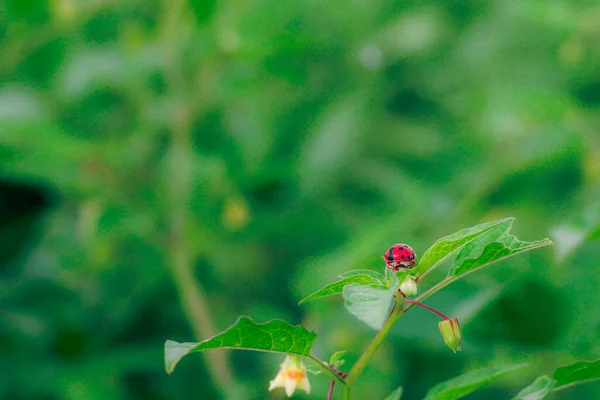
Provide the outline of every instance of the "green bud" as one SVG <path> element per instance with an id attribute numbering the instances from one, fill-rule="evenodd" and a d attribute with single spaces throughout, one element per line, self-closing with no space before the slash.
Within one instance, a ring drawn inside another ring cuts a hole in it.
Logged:
<path id="1" fill-rule="evenodd" d="M 439 323 L 439 328 L 442 335 L 446 343 L 455 353 L 461 350 L 461 331 L 459 323 L 457 318 L 451 318 L 453 319 L 444 320 Z"/>
<path id="2" fill-rule="evenodd" d="M 410 275 L 405 278 L 400 287 L 400 291 L 406 296 L 413 296 L 417 294 L 417 285 L 414 277 Z"/>

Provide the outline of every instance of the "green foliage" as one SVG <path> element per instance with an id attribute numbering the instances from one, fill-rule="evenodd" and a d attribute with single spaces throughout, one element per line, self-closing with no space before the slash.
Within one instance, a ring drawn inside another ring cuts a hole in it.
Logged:
<path id="1" fill-rule="evenodd" d="M 339 275 L 342 279 L 336 282 L 329 284 L 315 292 L 307 296 L 300 301 L 299 304 L 329 296 L 342 293 L 345 286 L 352 284 L 364 286 L 369 286 L 375 288 L 387 288 L 386 284 L 385 284 L 383 275 L 375 273 L 371 274 L 357 273 L 353 273 L 349 275 Z"/>
<path id="2" fill-rule="evenodd" d="M 556 382 L 553 389 L 557 390 L 578 384 L 600 379 L 600 360 L 590 362 L 586 361 L 581 361 L 568 365 L 559 367 L 555 370 L 553 378 Z"/>
<path id="3" fill-rule="evenodd" d="M 454 254 L 456 256 L 447 278 L 435 291 L 469 273 L 506 258 L 527 251 L 553 244 L 549 239 L 531 242 L 521 241 L 509 233 L 515 218 L 506 218 L 497 221 L 489 222 L 459 231 L 436 241 L 424 254 L 424 260 L 415 269 L 423 275 L 430 271 Z M 386 277 L 374 271 L 368 270 L 356 270 L 343 273 L 339 275 L 342 279 L 326 286 L 302 299 L 298 304 L 341 293 L 343 294 L 346 309 L 360 320 L 375 329 L 381 329 L 394 303 L 394 296 L 400 283 L 410 272 L 406 270 L 397 274 L 386 269 Z M 426 297 L 434 292 L 433 290 L 426 293 L 421 297 Z"/>
<path id="4" fill-rule="evenodd" d="M 455 279 L 482 267 L 520 253 L 554 244 L 548 239 L 531 242 L 519 241 L 516 237 L 508 233 L 515 219 L 507 219 L 483 234 L 476 239 L 465 244 L 459 252 L 455 259 L 449 274 L 450 278 Z"/>
<path id="5" fill-rule="evenodd" d="M 600 237 L 600 204 L 595 199 L 587 204 L 583 210 L 578 210 L 576 214 L 569 217 L 568 222 L 563 222 L 552 229 L 552 235 L 557 245 L 556 255 L 560 262 L 564 261 L 567 257 L 575 252 L 578 248 L 587 243 L 597 241 Z"/>
<path id="6" fill-rule="evenodd" d="M 339 369 L 345 362 L 345 360 L 343 360 L 343 358 L 347 352 L 348 351 L 338 351 L 333 354 L 332 355 L 329 360 L 329 365 L 333 365 L 334 367 Z"/>
<path id="7" fill-rule="evenodd" d="M 526 354 L 532 366 L 518 378 L 489 389 L 490 398 L 505 398 L 546 372 L 544 368 L 599 354 L 600 285 L 598 239 L 600 80 L 600 43 L 597 39 L 598 3 L 556 0 L 467 2 L 445 1 L 301 2 L 156 1 L 7 0 L 0 5 L 0 366 L 0 400 L 99 400 L 260 399 L 277 370 L 280 356 L 215 350 L 202 353 L 206 360 L 181 364 L 170 377 L 157 358 L 157 344 L 168 338 L 199 340 L 225 328 L 240 315 L 251 315 L 259 322 L 281 317 L 319 330 L 318 353 L 347 349 L 347 369 L 371 336 L 334 301 L 298 308 L 296 302 L 345 270 L 385 268 L 380 256 L 391 243 L 408 242 L 420 256 L 436 239 L 461 228 L 512 215 L 518 218 L 514 233 L 520 238 L 552 238 L 558 259 L 548 250 L 523 253 L 481 273 L 468 275 L 431 296 L 427 303 L 459 318 L 471 309 L 464 325 L 465 352 L 457 358 L 443 346 L 430 315 L 411 309 L 385 341 L 390 351 L 379 351 L 354 390 L 355 398 L 382 399 L 389 394 L 390 382 L 404 386 L 404 398 L 420 399 L 433 384 L 448 378 L 447 366 L 457 375 L 478 367 L 520 362 Z M 553 399 L 600 399 L 600 388 L 594 384 L 553 392 Z M 322 399 L 329 383 L 323 374 L 314 379 L 312 399 Z M 443 278 L 440 267 L 428 270 L 419 293 Z M 491 287 L 498 290 L 473 307 Z"/>
<path id="8" fill-rule="evenodd" d="M 396 277 L 386 289 L 377 287 L 354 284 L 348 284 L 343 287 L 343 295 L 345 308 L 353 315 L 373 329 L 380 330 L 389 315 L 394 303 L 394 297 L 397 291 L 399 283 Z"/>
<path id="9" fill-rule="evenodd" d="M 513 400 L 541 400 L 547 397 L 550 393 L 556 381 L 552 379 L 545 375 L 543 375 L 535 379 L 533 383 L 522 390 L 515 396 Z"/>
<path id="10" fill-rule="evenodd" d="M 600 380 L 600 359 L 592 362 L 584 361 L 579 361 L 572 364 L 559 367 L 554 372 L 553 378 L 549 378 L 546 374 L 535 379 L 533 383 L 520 391 L 514 399 L 517 400 L 540 400 L 546 398 L 550 393 L 565 389 L 573 386 L 593 381 Z"/>
<path id="11" fill-rule="evenodd" d="M 478 389 L 490 382 L 501 377 L 506 374 L 524 367 L 526 364 L 498 367 L 490 367 L 469 372 L 465 374 L 439 384 L 430 389 L 427 393 L 425 400 L 453 400 L 461 398 Z"/>
<path id="12" fill-rule="evenodd" d="M 309 356 L 316 337 L 316 334 L 300 326 L 292 326 L 281 320 L 274 320 L 263 323 L 256 323 L 247 317 L 240 317 L 236 323 L 222 333 L 198 343 L 183 343 L 167 340 L 165 344 L 165 369 L 170 375 L 182 357 L 188 354 L 205 350 L 223 348 L 272 352 L 305 356 Z"/>
<path id="13" fill-rule="evenodd" d="M 403 388 L 402 387 L 398 387 L 398 388 L 388 395 L 384 400 L 400 400 L 402 396 L 403 390 Z"/>
<path id="14" fill-rule="evenodd" d="M 498 225 L 510 220 L 510 217 L 496 221 L 483 223 L 473 227 L 464 229 L 452 234 L 439 239 L 430 247 L 424 253 L 415 269 L 420 275 L 424 274 L 430 270 L 435 268 L 457 252 L 470 242 L 476 239 Z"/>

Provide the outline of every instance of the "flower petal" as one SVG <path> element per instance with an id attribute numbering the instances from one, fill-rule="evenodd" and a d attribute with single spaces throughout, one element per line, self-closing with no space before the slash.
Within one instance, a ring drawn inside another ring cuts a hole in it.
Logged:
<path id="1" fill-rule="evenodd" d="M 280 370 L 275 379 L 270 381 L 269 390 L 270 391 L 276 388 L 283 387 L 284 387 L 285 375 L 283 370 Z"/>
<path id="2" fill-rule="evenodd" d="M 284 383 L 285 391 L 288 397 L 291 397 L 293 394 L 295 390 L 297 382 L 297 380 L 290 379 L 286 379 Z"/>
<path id="3" fill-rule="evenodd" d="M 305 390 L 307 394 L 310 394 L 310 384 L 308 379 L 306 375 L 304 375 L 297 383 L 296 387 L 300 389 Z"/>

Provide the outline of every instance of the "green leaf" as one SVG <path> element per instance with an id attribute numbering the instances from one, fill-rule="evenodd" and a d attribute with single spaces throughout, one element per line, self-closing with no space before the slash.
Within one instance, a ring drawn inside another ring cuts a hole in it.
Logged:
<path id="1" fill-rule="evenodd" d="M 366 275 L 370 276 L 374 279 L 383 282 L 385 279 L 384 275 L 379 272 L 367 269 L 356 269 L 358 270 L 353 270 L 342 273 L 338 275 L 340 278 L 344 278 L 356 276 L 361 275 Z"/>
<path id="2" fill-rule="evenodd" d="M 339 361 L 344 357 L 347 352 L 348 351 L 339 351 L 337 352 L 336 352 L 330 357 L 329 364 L 332 365 Z"/>
<path id="3" fill-rule="evenodd" d="M 342 293 L 345 286 L 351 284 L 373 286 L 371 287 L 387 288 L 383 281 L 371 274 L 361 273 L 362 274 L 349 275 L 336 282 L 329 284 L 315 292 L 302 299 L 299 303 L 300 304 L 313 300 Z M 382 279 L 383 275 L 380 274 Z"/>
<path id="4" fill-rule="evenodd" d="M 403 388 L 402 387 L 399 387 L 394 391 L 389 395 L 383 400 L 400 400 L 401 397 L 403 392 Z"/>
<path id="5" fill-rule="evenodd" d="M 530 385 L 517 394 L 513 400 L 540 400 L 546 398 L 551 392 L 564 389 L 575 385 L 600 379 L 600 360 L 590 362 L 586 361 L 581 361 L 565 366 L 558 367 L 555 371 L 552 379 L 545 375 L 539 377 Z"/>
<path id="6" fill-rule="evenodd" d="M 188 354 L 204 350 L 222 348 L 262 351 L 309 356 L 312 347 L 316 338 L 316 334 L 300 326 L 292 326 L 282 320 L 272 320 L 265 323 L 256 323 L 247 317 L 241 316 L 236 323 L 223 332 L 213 337 L 197 343 L 183 343 L 167 340 L 165 344 L 165 369 L 170 375 L 182 357 Z"/>
<path id="7" fill-rule="evenodd" d="M 550 393 L 556 381 L 545 375 L 537 378 L 533 383 L 522 390 L 515 396 L 513 400 L 541 400 L 547 397 Z"/>
<path id="8" fill-rule="evenodd" d="M 217 0 L 189 0 L 190 7 L 198 25 L 201 26 L 207 22 L 211 17 L 217 7 Z"/>
<path id="9" fill-rule="evenodd" d="M 555 251 L 558 260 L 563 261 L 575 251 L 584 243 L 598 238 L 600 233 L 600 202 L 596 201 L 590 201 L 581 209 L 579 209 L 577 215 L 571 217 L 571 220 L 552 229 L 551 233 L 556 245 Z"/>
<path id="10" fill-rule="evenodd" d="M 414 269 L 420 276 L 427 271 L 436 267 L 453 255 L 465 245 L 480 236 L 494 227 L 507 221 L 512 220 L 512 218 L 507 218 L 499 220 L 483 223 L 470 228 L 463 229 L 455 233 L 437 240 L 423 255 L 418 265 Z"/>
<path id="11" fill-rule="evenodd" d="M 425 400 L 454 400 L 463 397 L 507 373 L 524 367 L 526 364 L 486 368 L 470 372 L 439 384 L 430 389 L 427 394 Z"/>
<path id="12" fill-rule="evenodd" d="M 394 300 L 394 295 L 398 286 L 398 280 L 394 275 L 394 280 L 389 288 L 384 288 L 354 284 L 344 285 L 342 294 L 345 300 L 345 306 L 348 311 L 369 326 L 377 330 L 381 329 L 391 310 Z"/>
<path id="13" fill-rule="evenodd" d="M 538 241 L 528 242 L 518 240 L 515 236 L 508 233 L 514 221 L 513 219 L 508 219 L 503 222 L 493 227 L 464 245 L 456 257 L 452 267 L 449 272 L 448 276 L 454 279 L 466 274 L 491 263 L 496 262 L 519 253 L 554 244 L 547 238 Z"/>
<path id="14" fill-rule="evenodd" d="M 553 377 L 556 382 L 553 390 L 558 390 L 578 384 L 600 379 L 600 359 L 592 362 L 584 361 L 580 361 L 570 365 L 558 367 L 555 371 Z"/>

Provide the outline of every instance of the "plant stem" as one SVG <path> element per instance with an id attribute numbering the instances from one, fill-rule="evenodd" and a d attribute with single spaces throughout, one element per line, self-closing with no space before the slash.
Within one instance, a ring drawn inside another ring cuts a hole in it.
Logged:
<path id="1" fill-rule="evenodd" d="M 364 369 L 371 358 L 388 335 L 399 318 L 410 308 L 414 305 L 417 305 L 435 313 L 445 320 L 449 319 L 444 314 L 433 308 L 415 300 L 409 300 L 402 296 L 396 296 L 394 306 L 382 328 L 373 339 L 350 370 L 345 380 L 347 386 L 342 388 L 342 400 L 350 400 L 350 388 L 355 382 Z M 420 299 L 428 296 L 443 287 L 444 281 L 440 282 L 442 283 L 435 286 L 418 298 Z M 401 307 L 404 302 L 408 303 L 405 307 Z"/>
<path id="2" fill-rule="evenodd" d="M 332 380 L 327 397 L 327 400 L 332 400 L 334 391 L 334 389 L 336 381 L 334 380 Z"/>
<path id="3" fill-rule="evenodd" d="M 342 387 L 342 400 L 350 400 L 350 388 L 349 386 L 346 386 Z"/>
<path id="4" fill-rule="evenodd" d="M 409 299 L 405 299 L 405 302 L 411 304 L 421 307 L 430 311 L 434 313 L 440 317 L 445 320 L 446 320 L 450 319 L 440 311 L 418 301 L 411 300 Z"/>
<path id="5" fill-rule="evenodd" d="M 173 280 L 178 293 L 182 309 L 196 337 L 200 340 L 215 333 L 214 322 L 210 313 L 210 306 L 203 289 L 194 275 L 192 253 L 187 236 L 191 219 L 189 215 L 190 191 L 192 179 L 190 166 L 192 162 L 190 138 L 190 125 L 191 113 L 185 97 L 188 84 L 183 76 L 179 62 L 181 58 L 178 44 L 179 28 L 185 5 L 183 0 L 164 2 L 164 18 L 162 35 L 166 64 L 166 76 L 174 96 L 181 99 L 171 116 L 170 134 L 171 139 L 168 157 L 168 179 L 166 186 L 169 203 L 168 215 L 170 228 L 168 242 L 168 253 Z M 237 398 L 234 392 L 233 379 L 226 352 L 207 352 L 203 354 L 207 372 L 215 388 L 222 393 L 222 397 L 228 399 Z"/>
<path id="6" fill-rule="evenodd" d="M 388 335 L 398 319 L 399 319 L 404 312 L 401 306 L 405 299 L 400 296 L 396 296 L 394 306 L 388 318 L 381 329 L 373 339 L 350 370 L 346 379 L 346 383 L 349 387 L 354 383 L 367 364 L 370 359 L 375 353 L 381 344 Z M 342 397 L 345 399 L 349 398 L 349 392 L 346 397 Z"/>
<path id="7" fill-rule="evenodd" d="M 169 253 L 171 268 L 175 285 L 179 295 L 181 305 L 186 317 L 190 324 L 196 338 L 200 340 L 215 333 L 214 323 L 209 311 L 210 307 L 203 290 L 193 272 L 193 266 L 186 238 L 187 224 L 189 220 L 187 207 L 188 199 L 188 178 L 185 171 L 187 157 L 186 152 L 187 140 L 181 129 L 173 127 L 170 173 L 171 178 L 169 187 L 170 201 L 170 226 Z M 207 371 L 217 388 L 224 391 L 231 387 L 232 375 L 230 371 L 227 359 L 227 354 L 223 352 L 205 352 L 204 356 Z"/>

